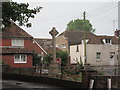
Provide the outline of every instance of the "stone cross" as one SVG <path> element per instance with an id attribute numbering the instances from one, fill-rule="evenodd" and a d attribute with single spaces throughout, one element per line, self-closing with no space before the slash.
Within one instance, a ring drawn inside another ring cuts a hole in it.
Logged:
<path id="1" fill-rule="evenodd" d="M 56 63 L 56 42 L 55 37 L 58 33 L 56 29 L 55 28 L 54 26 L 51 31 L 48 33 L 51 34 L 52 38 L 53 50 L 53 62 Z"/>
<path id="2" fill-rule="evenodd" d="M 51 34 L 52 38 L 53 50 L 53 60 L 49 66 L 48 76 L 49 75 L 51 77 L 55 77 L 61 72 L 60 67 L 57 63 L 56 58 L 56 42 L 55 38 L 58 33 L 56 29 L 55 28 L 54 26 L 51 31 L 48 33 Z"/>

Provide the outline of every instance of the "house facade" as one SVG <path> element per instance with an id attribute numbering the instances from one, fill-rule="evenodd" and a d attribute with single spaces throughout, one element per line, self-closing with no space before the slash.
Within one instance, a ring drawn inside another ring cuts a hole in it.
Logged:
<path id="1" fill-rule="evenodd" d="M 107 66 L 112 65 L 110 66 L 118 65 L 118 57 L 119 51 L 118 53 L 119 49 L 119 45 L 120 41 L 119 42 L 118 32 L 113 36 L 96 36 L 98 35 L 94 36 L 88 37 L 85 38 L 86 44 L 86 55 L 87 63 L 91 64 L 89 65 L 92 66 Z M 84 64 L 85 62 L 85 48 L 84 48 L 85 46 L 82 38 L 79 44 L 70 46 L 70 51 L 71 63 L 76 63 L 78 60 L 80 63 L 80 58 Z"/>
<path id="2" fill-rule="evenodd" d="M 79 43 L 82 37 L 83 39 L 84 35 L 84 32 L 82 31 L 78 31 L 72 30 L 74 31 L 67 30 L 65 31 L 56 37 L 56 46 L 61 49 L 61 50 L 70 52 L 70 47 L 71 45 L 75 45 L 79 44 Z M 94 34 L 90 32 L 86 32 L 87 36 L 94 36 Z"/>
<path id="3" fill-rule="evenodd" d="M 63 36 L 58 36 L 56 39 L 56 47 L 62 50 L 63 51 L 68 51 L 68 43 L 67 39 Z"/>
<path id="4" fill-rule="evenodd" d="M 39 45 L 38 44 L 31 35 L 30 35 L 21 28 L 16 25 L 17 24 L 12 23 L 11 25 L 12 26 L 3 30 L 1 35 L 0 38 L 0 39 L 2 42 L 0 46 L 0 47 L 2 51 L 0 51 L 0 54 L 2 58 L 2 62 L 6 64 L 10 65 L 10 67 L 32 67 L 33 63 L 33 53 L 38 53 L 39 55 L 46 54 L 46 53 L 43 48 Z"/>

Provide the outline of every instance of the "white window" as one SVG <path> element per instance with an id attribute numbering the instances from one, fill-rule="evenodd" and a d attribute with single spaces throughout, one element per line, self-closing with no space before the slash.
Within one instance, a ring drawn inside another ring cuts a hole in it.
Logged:
<path id="1" fill-rule="evenodd" d="M 111 39 L 106 39 L 106 43 L 111 43 Z"/>
<path id="2" fill-rule="evenodd" d="M 103 39 L 103 42 L 106 44 L 111 44 L 111 39 Z"/>
<path id="3" fill-rule="evenodd" d="M 82 44 L 83 44 L 85 43 L 83 42 L 88 43 L 89 39 L 84 39 L 86 40 L 82 40 Z"/>
<path id="4" fill-rule="evenodd" d="M 14 55 L 14 63 L 27 63 L 27 56 L 25 54 L 19 55 L 21 54 L 18 54 Z"/>
<path id="5" fill-rule="evenodd" d="M 61 47 L 62 48 L 66 48 L 66 44 L 62 44 Z"/>
<path id="6" fill-rule="evenodd" d="M 55 46 L 58 47 L 58 45 Z"/>
<path id="7" fill-rule="evenodd" d="M 12 46 L 24 46 L 24 39 L 12 39 Z"/>
<path id="8" fill-rule="evenodd" d="M 96 61 L 101 61 L 101 52 L 97 52 L 96 55 Z"/>

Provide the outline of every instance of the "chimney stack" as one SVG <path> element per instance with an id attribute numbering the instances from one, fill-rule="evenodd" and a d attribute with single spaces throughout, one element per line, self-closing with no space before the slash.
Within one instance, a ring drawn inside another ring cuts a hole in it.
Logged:
<path id="1" fill-rule="evenodd" d="M 117 30 L 116 28 L 115 35 L 115 36 L 120 38 L 120 30 Z"/>

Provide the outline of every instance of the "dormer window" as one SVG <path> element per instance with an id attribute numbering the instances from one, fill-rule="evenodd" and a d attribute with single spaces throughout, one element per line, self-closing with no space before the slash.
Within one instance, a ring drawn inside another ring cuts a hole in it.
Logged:
<path id="1" fill-rule="evenodd" d="M 88 43 L 89 39 L 85 39 L 85 42 Z M 82 40 L 82 44 L 84 44 L 84 40 Z"/>
<path id="2" fill-rule="evenodd" d="M 106 43 L 111 43 L 111 39 L 106 39 Z"/>
<path id="3" fill-rule="evenodd" d="M 111 44 L 111 39 L 103 39 L 104 44 Z"/>

